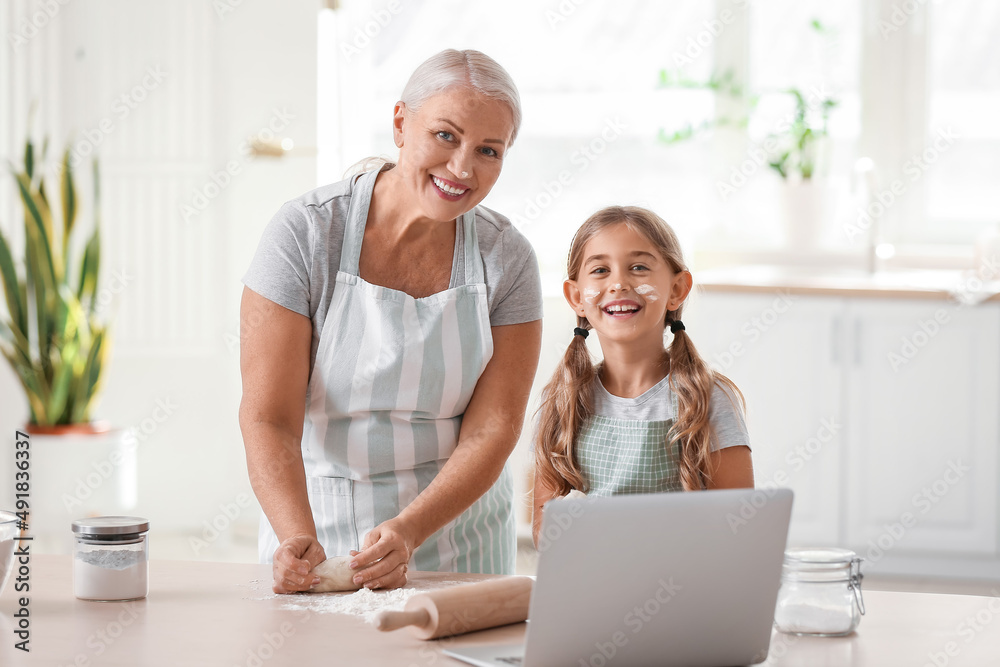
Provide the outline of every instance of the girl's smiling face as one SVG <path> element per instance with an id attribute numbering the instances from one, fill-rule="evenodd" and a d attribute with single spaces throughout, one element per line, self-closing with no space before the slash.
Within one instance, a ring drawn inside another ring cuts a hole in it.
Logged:
<path id="1" fill-rule="evenodd" d="M 666 313 L 679 307 L 690 291 L 692 282 L 689 271 L 675 272 L 651 241 L 627 223 L 618 223 L 605 228 L 593 236 L 585 245 L 576 279 L 566 280 L 563 294 L 578 316 L 586 318 L 602 339 L 626 341 L 642 337 L 656 338 L 661 346 Z"/>
<path id="2" fill-rule="evenodd" d="M 401 151 L 397 168 L 415 197 L 424 216 L 437 221 L 451 220 L 470 210 L 484 199 L 498 179 L 513 129 L 513 116 L 509 108 L 501 102 L 487 98 L 466 87 L 455 86 L 430 97 L 416 110 L 407 109 L 403 103 L 397 103 L 394 119 L 394 138 Z"/>

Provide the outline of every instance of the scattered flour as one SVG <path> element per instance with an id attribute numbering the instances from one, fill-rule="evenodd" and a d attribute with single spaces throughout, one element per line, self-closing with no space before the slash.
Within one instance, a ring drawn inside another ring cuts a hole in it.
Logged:
<path id="1" fill-rule="evenodd" d="M 420 582 L 417 586 L 386 590 L 372 590 L 364 588 L 351 593 L 316 593 L 296 595 L 283 605 L 283 609 L 299 611 L 305 610 L 316 613 L 342 614 L 363 617 L 366 622 L 373 623 L 376 615 L 382 611 L 402 611 L 411 596 L 435 589 L 453 586 L 469 582 L 451 581 L 435 581 L 433 582 Z"/>
<path id="2" fill-rule="evenodd" d="M 257 600 L 261 600 L 275 598 L 279 596 L 272 591 L 270 581 L 262 582 L 258 579 L 255 579 L 248 582 L 252 593 L 258 594 L 263 593 L 263 595 L 255 595 L 251 597 L 245 597 L 242 599 Z M 243 584 L 236 584 L 239 586 L 243 586 Z"/>
<path id="3" fill-rule="evenodd" d="M 402 588 L 385 591 L 374 591 L 364 588 L 349 594 L 338 593 L 332 594 L 309 594 L 311 599 L 286 603 L 282 608 L 290 610 L 306 610 L 317 613 L 343 614 L 364 617 L 366 622 L 371 623 L 379 612 L 386 610 L 402 610 L 410 597 L 421 592 L 417 589 Z"/>

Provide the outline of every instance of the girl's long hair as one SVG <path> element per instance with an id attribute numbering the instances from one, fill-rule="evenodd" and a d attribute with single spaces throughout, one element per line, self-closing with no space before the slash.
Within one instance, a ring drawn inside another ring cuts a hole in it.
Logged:
<path id="1" fill-rule="evenodd" d="M 594 365 L 583 337 L 575 334 L 561 362 L 543 391 L 535 447 L 536 473 L 544 486 L 560 497 L 573 489 L 588 491 L 579 467 L 574 447 L 583 426 L 592 413 L 594 380 L 600 368 Z M 681 482 L 685 490 L 705 489 L 711 480 L 710 457 L 713 431 L 709 421 L 710 402 L 716 385 L 721 385 L 733 397 L 738 397 L 741 410 L 746 411 L 743 394 L 730 379 L 709 367 L 698 353 L 685 330 L 673 334 L 673 341 L 666 351 L 669 361 L 670 387 L 678 397 L 678 413 L 665 443 L 669 448 L 674 440 L 679 442 Z M 592 215 L 578 230 L 571 244 L 567 265 L 568 279 L 577 280 L 587 242 L 607 227 L 622 223 L 646 237 L 656 248 L 675 273 L 687 271 L 678 239 L 672 229 L 655 213 L 641 207 L 607 207 Z M 666 312 L 664 326 L 681 319 L 682 305 L 675 310 Z M 591 326 L 586 318 L 578 316 L 578 327 L 590 330 Z"/>

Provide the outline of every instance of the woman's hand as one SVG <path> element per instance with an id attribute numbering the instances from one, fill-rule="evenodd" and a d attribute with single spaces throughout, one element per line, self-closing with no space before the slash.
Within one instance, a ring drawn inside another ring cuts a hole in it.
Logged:
<path id="1" fill-rule="evenodd" d="M 310 573 L 315 567 L 326 560 L 325 551 L 314 535 L 297 535 L 284 540 L 275 552 L 273 559 L 273 592 L 280 594 L 307 591 L 315 584 L 319 582 L 319 577 Z"/>
<path id="2" fill-rule="evenodd" d="M 395 518 L 382 523 L 366 535 L 362 551 L 352 551 L 350 555 L 355 556 L 350 568 L 357 570 L 354 582 L 370 589 L 389 589 L 403 587 L 407 582 L 407 565 L 416 547 L 415 540 L 408 530 L 405 522 Z"/>

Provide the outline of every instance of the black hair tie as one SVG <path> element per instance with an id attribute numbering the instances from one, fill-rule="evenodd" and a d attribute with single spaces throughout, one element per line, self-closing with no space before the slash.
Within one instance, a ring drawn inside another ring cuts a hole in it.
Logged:
<path id="1" fill-rule="evenodd" d="M 589 336 L 589 332 L 587 329 L 576 327 L 574 330 L 574 336 L 581 336 L 585 339 Z"/>
<path id="2" fill-rule="evenodd" d="M 682 321 L 678 320 L 673 320 L 670 324 L 671 333 L 677 333 L 678 331 L 682 331 L 687 330 Z"/>

